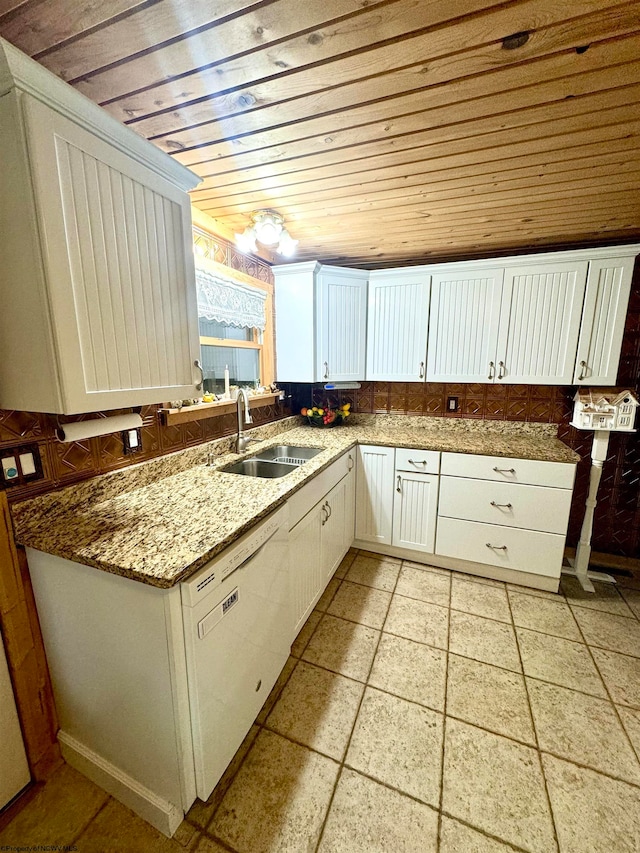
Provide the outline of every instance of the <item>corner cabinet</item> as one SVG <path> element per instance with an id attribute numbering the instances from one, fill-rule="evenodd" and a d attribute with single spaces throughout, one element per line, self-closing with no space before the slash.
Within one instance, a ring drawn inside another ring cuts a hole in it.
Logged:
<path id="1" fill-rule="evenodd" d="M 199 376 L 194 364 L 199 354 L 189 199 L 185 190 L 197 184 L 198 178 L 106 115 L 99 108 L 15 50 L 0 41 L 0 146 L 4 154 L 0 182 L 1 229 L 0 250 L 2 312 L 0 316 L 0 407 L 70 414 L 141 405 L 194 395 Z"/>
<path id="2" fill-rule="evenodd" d="M 368 272 L 324 265 L 314 262 L 277 266 L 273 268 L 275 279 L 277 381 L 318 382 L 337 382 L 363 380 L 365 376 L 367 292 Z"/>

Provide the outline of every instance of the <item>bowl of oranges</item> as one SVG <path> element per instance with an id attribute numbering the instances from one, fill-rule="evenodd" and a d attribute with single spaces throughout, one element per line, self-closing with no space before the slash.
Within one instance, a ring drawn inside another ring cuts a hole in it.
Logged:
<path id="1" fill-rule="evenodd" d="M 327 405 L 319 407 L 315 406 L 301 409 L 301 415 L 306 418 L 308 423 L 312 426 L 322 428 L 333 427 L 344 423 L 350 415 L 351 404 L 347 403 L 337 408 L 332 408 Z"/>

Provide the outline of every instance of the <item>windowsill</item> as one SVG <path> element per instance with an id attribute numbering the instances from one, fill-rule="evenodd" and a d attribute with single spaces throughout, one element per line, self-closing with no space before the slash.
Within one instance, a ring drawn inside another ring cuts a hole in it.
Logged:
<path id="1" fill-rule="evenodd" d="M 236 412 L 236 400 L 224 400 L 209 403 L 205 403 L 181 408 L 164 408 L 160 410 L 165 425 L 173 425 L 208 418 L 215 417 Z M 279 398 L 279 393 L 270 393 L 253 396 L 249 396 L 249 407 L 252 409 L 275 403 Z"/>

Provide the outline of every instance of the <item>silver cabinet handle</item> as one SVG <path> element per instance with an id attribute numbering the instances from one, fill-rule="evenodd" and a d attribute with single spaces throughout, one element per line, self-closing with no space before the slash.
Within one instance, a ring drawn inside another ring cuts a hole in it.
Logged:
<path id="1" fill-rule="evenodd" d="M 324 363 L 324 367 L 325 371 L 324 374 L 324 378 L 326 381 L 329 377 L 328 364 L 329 363 L 325 361 Z"/>
<path id="2" fill-rule="evenodd" d="M 351 455 L 352 454 L 349 454 L 348 459 L 348 470 L 350 471 L 353 469 L 354 465 L 353 459 Z"/>
<path id="3" fill-rule="evenodd" d="M 501 469 L 497 467 L 493 467 L 493 471 L 498 473 L 502 473 L 515 474 L 515 469 L 512 468 L 508 469 Z"/>
<path id="4" fill-rule="evenodd" d="M 420 362 L 419 371 L 419 378 L 424 378 L 424 362 Z"/>
<path id="5" fill-rule="evenodd" d="M 512 505 L 511 503 L 503 504 L 499 504 L 494 501 L 490 501 L 490 505 L 496 508 L 503 508 L 512 509 Z"/>
<path id="6" fill-rule="evenodd" d="M 587 367 L 587 362 L 583 360 L 583 361 L 580 362 L 581 371 L 577 381 L 581 381 L 586 378 L 586 374 L 585 371 Z"/>
<path id="7" fill-rule="evenodd" d="M 322 521 L 322 526 L 324 526 L 328 520 L 329 516 L 327 512 L 327 505 L 326 503 L 322 505 L 321 509 L 325 514 Z"/>
<path id="8" fill-rule="evenodd" d="M 495 365 L 493 361 L 489 361 L 489 370 L 488 379 L 490 380 L 494 378 L 495 372 Z"/>
<path id="9" fill-rule="evenodd" d="M 195 385 L 195 389 L 199 391 L 203 389 L 204 377 L 204 371 L 201 363 L 197 358 L 194 362 L 194 366 L 200 371 L 200 382 Z"/>
<path id="10" fill-rule="evenodd" d="M 505 375 L 505 365 L 503 361 L 500 361 L 499 364 L 498 379 L 503 379 Z"/>
<path id="11" fill-rule="evenodd" d="M 330 518 L 332 514 L 332 510 L 327 500 L 326 504 L 326 508 L 328 513 L 328 518 Z"/>
<path id="12" fill-rule="evenodd" d="M 428 465 L 426 460 L 421 460 L 415 461 L 411 459 L 408 459 L 408 462 L 413 465 L 420 465 L 424 466 Z"/>
<path id="13" fill-rule="evenodd" d="M 397 475 L 397 483 L 396 490 L 399 494 L 401 491 L 401 475 Z"/>
<path id="14" fill-rule="evenodd" d="M 507 550 L 507 546 L 505 545 L 501 546 L 497 546 L 490 544 L 492 543 L 487 542 L 485 547 L 487 547 L 494 550 L 501 550 L 505 551 Z"/>

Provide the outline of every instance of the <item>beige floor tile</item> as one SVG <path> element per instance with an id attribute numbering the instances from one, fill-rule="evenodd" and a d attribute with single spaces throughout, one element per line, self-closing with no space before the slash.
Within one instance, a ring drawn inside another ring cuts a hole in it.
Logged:
<path id="1" fill-rule="evenodd" d="M 370 685 L 389 692 L 406 699 L 417 702 L 439 711 L 443 711 L 446 679 L 446 652 L 436 648 L 389 634 L 383 632 L 369 680 Z"/>
<path id="2" fill-rule="evenodd" d="M 534 853 L 555 853 L 556 847 L 550 813 L 537 751 L 531 748 L 447 717 L 446 725 L 443 779 L 443 810 L 504 841 L 521 847 Z"/>
<path id="3" fill-rule="evenodd" d="M 553 592 L 547 591 L 512 583 L 507 583 L 506 586 L 508 592 L 514 592 L 548 599 L 549 600 L 557 602 L 564 603 L 565 601 L 564 595 L 560 592 Z"/>
<path id="4" fill-rule="evenodd" d="M 279 696 L 283 688 L 294 669 L 297 663 L 297 659 L 291 656 L 287 660 L 283 669 L 256 719 L 256 723 L 263 724 Z"/>
<path id="5" fill-rule="evenodd" d="M 419 561 L 411 560 L 402 560 L 402 566 L 405 566 L 409 568 L 414 568 L 422 570 L 427 570 L 433 573 L 441 574 L 451 578 L 453 572 L 450 570 L 431 565 L 427 562 L 424 563 Z"/>
<path id="6" fill-rule="evenodd" d="M 640 619 L 640 588 L 632 589 L 631 589 L 622 586 L 618 587 L 620 593 L 629 607 L 635 615 L 636 617 Z"/>
<path id="7" fill-rule="evenodd" d="M 606 690 L 586 645 L 549 635 L 521 628 L 516 628 L 525 675 L 584 692 L 607 699 Z"/>
<path id="8" fill-rule="evenodd" d="M 103 853 L 108 850 L 114 853 L 128 853 L 128 851 L 138 851 L 151 850 L 158 853 L 179 853 L 185 849 L 176 841 L 166 837 L 119 802 L 111 799 L 77 840 L 76 848 L 84 853 Z"/>
<path id="9" fill-rule="evenodd" d="M 228 853 L 228 848 L 217 843 L 216 841 L 205 836 L 201 836 L 194 850 L 194 853 Z"/>
<path id="10" fill-rule="evenodd" d="M 391 599 L 391 593 L 368 586 L 344 581 L 335 595 L 327 610 L 331 615 L 375 628 L 382 629 Z"/>
<path id="11" fill-rule="evenodd" d="M 574 614 L 588 644 L 633 656 L 640 657 L 640 622 L 615 615 L 583 608 L 574 608 Z"/>
<path id="12" fill-rule="evenodd" d="M 561 853 L 636 853 L 640 848 L 640 789 L 623 782 L 614 780 L 588 769 L 582 768 L 549 755 L 543 755 L 542 759 L 560 845 Z"/>
<path id="13" fill-rule="evenodd" d="M 363 681 L 367 679 L 381 633 L 372 628 L 337 618 L 329 615 L 325 615 L 316 630 L 303 654 L 302 659 L 354 679 Z"/>
<path id="14" fill-rule="evenodd" d="M 465 580 L 454 577 L 452 581 L 451 604 L 452 608 L 479 616 L 496 619 L 511 624 L 511 615 L 505 589 Z"/>
<path id="15" fill-rule="evenodd" d="M 253 744 L 260 730 L 259 725 L 253 725 L 216 786 L 205 803 L 197 798 L 187 814 L 186 819 L 201 829 L 205 829 L 209 823 L 214 813 L 220 804 L 249 750 Z"/>
<path id="16" fill-rule="evenodd" d="M 640 758 L 640 711 L 622 706 L 618 706 L 617 709 L 626 731 L 638 757 Z"/>
<path id="17" fill-rule="evenodd" d="M 380 559 L 359 555 L 354 559 L 345 578 L 352 582 L 392 592 L 394 589 L 400 568 L 400 563 L 382 558 Z"/>
<path id="18" fill-rule="evenodd" d="M 570 609 L 568 605 L 562 601 L 554 601 L 536 596 L 510 591 L 509 596 L 515 625 L 572 640 L 581 641 L 581 636 Z"/>
<path id="19" fill-rule="evenodd" d="M 450 616 L 451 622 L 450 627 L 449 648 L 450 652 L 521 673 L 521 665 L 514 630 L 511 625 L 452 610 Z"/>
<path id="20" fill-rule="evenodd" d="M 516 850 L 511 846 L 497 841 L 455 820 L 443 815 L 440 831 L 440 853 L 509 853 Z"/>
<path id="21" fill-rule="evenodd" d="M 345 556 L 334 573 L 334 578 L 339 579 L 344 579 L 346 576 L 353 562 L 356 558 L 357 552 L 353 551 L 350 550 Z"/>
<path id="22" fill-rule="evenodd" d="M 180 850 L 184 853 L 187 851 L 193 851 L 197 844 L 200 835 L 200 831 L 184 819 L 174 834 L 173 839 L 179 846 Z M 180 853 L 180 851 L 175 852 Z"/>
<path id="23" fill-rule="evenodd" d="M 53 775 L 25 808 L 20 811 L 7 827 L 0 832 L 0 845 L 12 846 L 60 845 L 69 844 L 84 829 L 109 799 L 108 794 L 70 766 L 64 764 Z"/>
<path id="24" fill-rule="evenodd" d="M 299 632 L 291 647 L 291 655 L 294 657 L 300 657 L 322 617 L 322 612 L 315 610 L 309 616 L 307 620 Z"/>
<path id="25" fill-rule="evenodd" d="M 540 749 L 636 784 L 640 784 L 640 766 L 610 701 L 590 696 L 571 690 L 531 679 L 527 679 L 532 710 Z"/>
<path id="26" fill-rule="evenodd" d="M 447 607 L 450 599 L 450 587 L 451 583 L 449 574 L 432 571 L 425 567 L 421 568 L 403 563 L 395 592 L 400 595 Z"/>
<path id="27" fill-rule="evenodd" d="M 564 575 L 561 580 L 561 589 L 570 605 L 579 606 L 590 609 L 599 610 L 623 616 L 633 617 L 632 612 L 614 584 L 594 581 L 595 593 L 585 592 L 576 577 Z"/>
<path id="28" fill-rule="evenodd" d="M 438 816 L 436 811 L 401 794 L 345 768 L 338 784 L 318 853 L 422 853 L 437 853 Z"/>
<path id="29" fill-rule="evenodd" d="M 347 754 L 346 763 L 351 767 L 437 808 L 439 800 L 443 723 L 442 715 L 429 709 L 367 687 Z"/>
<path id="30" fill-rule="evenodd" d="M 502 735 L 533 744 L 535 740 L 524 679 L 522 675 L 450 653 L 448 665 L 447 700 L 447 714 Z"/>
<path id="31" fill-rule="evenodd" d="M 248 756 L 224 798 L 208 829 L 215 837 L 220 839 L 240 853 L 255 853 L 259 851 L 279 852 L 315 849 L 337 777 L 339 766 L 332 760 L 291 742 L 267 730 L 262 730 Z"/>
<path id="32" fill-rule="evenodd" d="M 505 584 L 504 582 L 466 572 L 453 571 L 451 576 L 455 579 L 464 580 L 498 588 L 505 589 Z"/>
<path id="33" fill-rule="evenodd" d="M 384 630 L 389 633 L 420 642 L 446 649 L 447 645 L 448 623 L 449 612 L 446 608 L 398 595 L 394 595 L 388 612 Z"/>
<path id="34" fill-rule="evenodd" d="M 318 601 L 315 609 L 321 612 L 325 612 L 329 606 L 335 594 L 341 585 L 341 581 L 335 577 L 330 580 L 322 595 Z"/>
<path id="35" fill-rule="evenodd" d="M 640 659 L 593 647 L 592 653 L 602 676 L 614 702 L 633 707 L 640 708 Z"/>
<path id="36" fill-rule="evenodd" d="M 301 661 L 289 680 L 267 720 L 266 726 L 277 732 L 339 761 L 343 759 L 364 689 L 364 685 L 340 675 L 311 665 Z"/>

